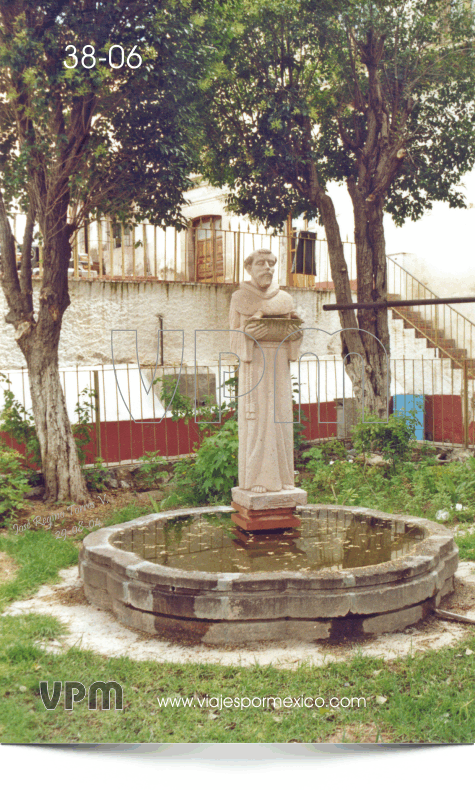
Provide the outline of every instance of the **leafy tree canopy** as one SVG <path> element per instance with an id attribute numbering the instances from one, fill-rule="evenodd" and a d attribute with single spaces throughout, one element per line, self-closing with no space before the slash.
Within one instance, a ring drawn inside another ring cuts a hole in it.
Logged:
<path id="1" fill-rule="evenodd" d="M 126 2 L 83 0 L 4 0 L 0 5 L 0 184 L 7 206 L 19 199 L 25 211 L 34 202 L 41 225 L 49 203 L 58 201 L 67 190 L 71 205 L 83 206 L 75 221 L 77 225 L 85 213 L 106 212 L 123 219 L 129 217 L 132 200 L 135 207 L 135 219 L 180 226 L 182 222 L 179 208 L 196 160 L 192 129 L 197 107 L 197 84 L 213 51 L 207 42 L 199 0 L 174 0 Z M 122 68 L 110 68 L 109 49 L 115 46 L 110 58 L 116 66 L 121 62 L 123 48 L 126 61 Z"/>
<path id="2" fill-rule="evenodd" d="M 194 124 L 198 116 L 198 86 L 214 53 L 213 37 L 206 32 L 213 16 L 202 13 L 202 0 L 0 0 L 0 207 L 1 283 L 10 310 L 4 319 L 15 327 L 15 338 L 27 361 L 34 416 L 40 447 L 46 499 L 66 499 L 84 503 L 87 496 L 58 371 L 58 348 L 63 314 L 69 305 L 68 275 L 72 236 L 85 217 L 103 213 L 122 221 L 142 221 L 179 227 L 185 223 L 180 211 L 196 160 Z M 43 274 L 37 306 L 33 302 L 31 243 L 36 220 L 43 235 Z M 19 273 L 8 213 L 16 199 L 27 213 Z"/>
<path id="3" fill-rule="evenodd" d="M 464 206 L 464 197 L 459 188 L 461 176 L 475 165 L 475 69 L 473 45 L 473 15 L 469 4 L 432 0 L 374 0 L 368 3 L 357 0 L 235 0 L 227 25 L 228 40 L 221 65 L 207 83 L 209 114 L 202 169 L 214 183 L 231 185 L 233 209 L 273 225 L 281 225 L 288 213 L 320 216 L 315 195 L 315 178 L 324 190 L 329 181 L 355 183 L 368 201 L 383 199 L 384 208 L 398 224 L 420 217 L 437 200 L 445 201 L 452 207 Z"/>

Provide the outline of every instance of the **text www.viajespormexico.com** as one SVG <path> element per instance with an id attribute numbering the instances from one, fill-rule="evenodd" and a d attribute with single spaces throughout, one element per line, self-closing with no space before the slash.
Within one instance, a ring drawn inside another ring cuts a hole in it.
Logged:
<path id="1" fill-rule="evenodd" d="M 326 699 L 322 697 L 304 696 L 282 698 L 277 696 L 259 697 L 246 697 L 198 696 L 190 697 L 175 697 L 157 698 L 159 707 L 192 708 L 209 708 L 222 710 L 224 708 L 235 708 L 243 710 L 250 708 L 269 708 L 273 709 L 292 708 L 343 708 L 366 707 L 366 698 L 333 697 Z"/>

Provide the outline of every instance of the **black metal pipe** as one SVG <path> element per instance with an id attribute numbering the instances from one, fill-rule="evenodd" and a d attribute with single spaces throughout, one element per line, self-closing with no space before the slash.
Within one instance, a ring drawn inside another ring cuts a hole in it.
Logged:
<path id="1" fill-rule="evenodd" d="M 374 309 L 395 308 L 405 306 L 416 306 L 444 304 L 465 303 L 475 302 L 475 296 L 473 297 L 465 297 L 441 298 L 405 300 L 391 300 L 376 302 L 358 302 L 342 304 L 328 304 L 323 306 L 323 310 L 328 311 L 336 310 L 367 309 Z"/>

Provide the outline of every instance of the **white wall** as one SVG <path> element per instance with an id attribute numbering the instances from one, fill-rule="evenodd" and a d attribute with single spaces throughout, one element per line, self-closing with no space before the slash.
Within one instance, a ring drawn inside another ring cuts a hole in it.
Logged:
<path id="1" fill-rule="evenodd" d="M 194 367 L 195 330 L 208 330 L 197 335 L 197 362 L 200 367 L 208 366 L 218 385 L 218 357 L 223 352 L 223 363 L 236 364 L 236 358 L 228 354 L 228 321 L 229 303 L 236 286 L 186 283 L 70 281 L 71 304 L 64 316 L 59 355 L 62 372 L 63 385 L 66 389 L 70 418 L 75 420 L 74 408 L 83 387 L 95 388 L 91 368 L 100 367 L 100 389 L 102 416 L 110 420 L 124 420 L 129 416 L 126 404 L 133 405 L 134 419 L 139 419 L 163 416 L 163 409 L 156 397 L 142 389 L 137 365 L 135 329 L 137 333 L 140 365 L 154 367 L 156 363 L 159 316 L 163 317 L 164 335 L 164 365 L 176 370 L 164 372 L 177 374 L 182 357 L 182 333 L 175 330 L 184 330 L 183 364 Z M 428 349 L 424 340 L 415 338 L 414 329 L 404 329 L 402 321 L 390 320 L 392 393 L 461 393 L 461 372 L 452 370 L 450 360 L 439 360 L 435 349 Z M 343 395 L 343 378 L 346 396 L 351 398 L 351 383 L 343 371 L 340 354 L 339 322 L 338 313 L 323 311 L 323 304 L 336 301 L 334 292 L 289 288 L 305 326 L 325 331 L 308 330 L 301 350 L 316 354 L 320 361 L 320 401 L 326 401 Z M 15 395 L 29 407 L 28 378 L 23 370 L 24 360 L 14 340 L 12 326 L 4 324 L 4 330 L 0 335 L 0 369 L 8 370 Z M 307 355 L 301 367 L 302 403 L 315 400 L 317 364 L 313 355 Z M 118 391 L 112 366 L 111 333 L 115 329 L 114 362 L 121 370 L 118 376 L 123 398 Z M 0 315 L 7 313 L 4 298 L 0 291 Z M 39 281 L 34 282 L 34 298 L 38 301 Z M 298 364 L 292 364 L 292 375 L 298 376 Z M 150 379 L 148 370 L 144 374 L 147 387 Z M 126 362 L 131 364 L 129 370 L 124 370 Z"/>
<path id="2" fill-rule="evenodd" d="M 468 209 L 451 209 L 443 202 L 435 202 L 431 211 L 426 212 L 422 218 L 416 222 L 406 221 L 402 227 L 397 227 L 389 217 L 385 217 L 386 252 L 440 297 L 457 296 L 475 296 L 475 170 L 462 178 L 463 189 L 468 205 Z M 354 222 L 351 202 L 346 187 L 342 185 L 331 185 L 330 190 L 335 206 L 343 240 L 354 240 Z M 458 311 L 475 322 L 475 302 L 455 306 Z M 319 236 L 324 236 L 322 228 Z"/>
<path id="3" fill-rule="evenodd" d="M 136 358 L 135 329 L 137 333 L 139 359 L 142 364 L 152 365 L 156 362 L 159 316 L 163 319 L 164 337 L 164 362 L 168 365 L 180 365 L 182 357 L 182 329 L 184 333 L 183 362 L 191 366 L 194 361 L 195 330 L 202 330 L 197 335 L 197 357 L 201 365 L 215 364 L 220 352 L 227 350 L 229 323 L 228 319 L 230 299 L 236 286 L 228 284 L 202 284 L 146 282 L 74 281 L 70 280 L 71 304 L 64 315 L 59 351 L 60 366 L 91 366 L 112 363 L 111 334 L 114 330 L 114 358 L 116 363 L 133 362 Z M 0 335 L 0 369 L 20 368 L 26 363 L 14 339 L 13 327 L 5 322 L 3 331 Z M 314 326 L 317 315 L 317 305 L 321 303 L 321 296 L 310 290 L 290 289 L 307 326 Z M 0 291 L 0 316 L 4 316 L 7 311 L 4 295 Z M 34 301 L 38 303 L 39 281 L 34 281 Z M 323 341 L 318 353 L 324 353 L 326 347 Z M 208 332 L 220 329 L 224 332 Z"/>
<path id="4" fill-rule="evenodd" d="M 157 358 L 158 331 L 162 317 L 164 332 L 164 364 L 169 366 L 192 365 L 195 357 L 195 330 L 197 330 L 197 360 L 199 365 L 215 365 L 220 353 L 228 349 L 228 318 L 230 299 L 237 286 L 227 284 L 207 284 L 70 280 L 71 304 L 64 315 L 59 351 L 60 367 L 108 365 L 112 364 L 111 335 L 114 331 L 114 363 L 136 363 L 136 329 L 139 361 L 143 365 L 155 365 Z M 325 331 L 307 333 L 306 349 L 324 358 L 340 355 L 339 319 L 337 311 L 325 312 L 323 304 L 336 301 L 334 292 L 287 288 L 306 327 Z M 434 359 L 435 349 L 427 349 L 425 341 L 415 338 L 414 330 L 403 328 L 402 321 L 391 321 L 391 353 L 394 358 Z M 0 369 L 22 368 L 25 361 L 14 339 L 13 326 L 5 323 L 0 338 Z M 0 317 L 7 312 L 4 296 L 0 290 Z M 39 283 L 38 279 L 34 283 L 34 302 L 38 303 Z M 184 341 L 182 359 L 182 336 Z"/>

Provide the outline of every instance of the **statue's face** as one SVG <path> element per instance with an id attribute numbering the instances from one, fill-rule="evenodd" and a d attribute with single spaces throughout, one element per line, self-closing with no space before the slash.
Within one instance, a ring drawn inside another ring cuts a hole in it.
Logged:
<path id="1" fill-rule="evenodd" d="M 275 265 L 274 259 L 269 257 L 263 257 L 255 261 L 248 270 L 251 276 L 251 280 L 254 285 L 262 289 L 268 288 L 272 282 Z"/>

